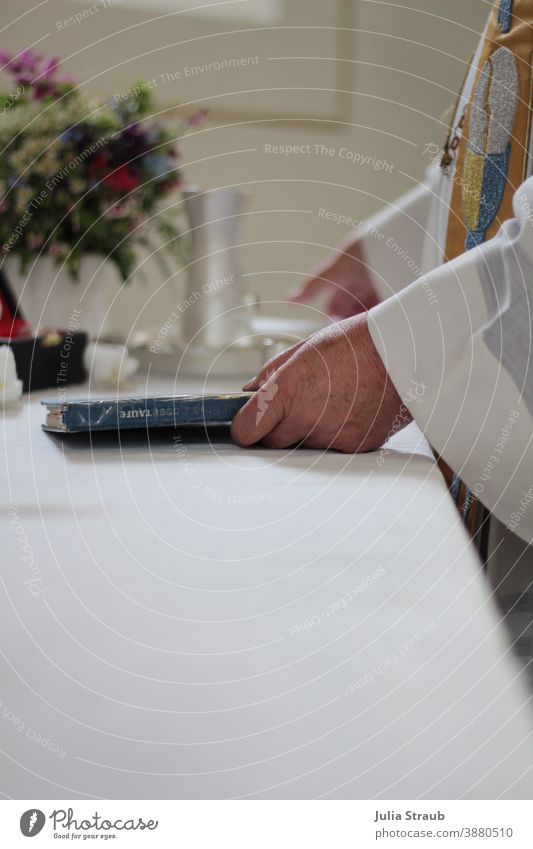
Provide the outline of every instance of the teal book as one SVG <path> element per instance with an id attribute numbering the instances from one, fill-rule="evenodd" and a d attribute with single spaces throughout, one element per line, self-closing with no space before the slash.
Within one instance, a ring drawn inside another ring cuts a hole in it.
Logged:
<path id="1" fill-rule="evenodd" d="M 208 426 L 229 424 L 240 409 L 248 400 L 252 393 L 238 393 L 214 395 L 193 395 L 93 400 L 41 401 L 47 409 L 43 430 L 59 433 L 73 433 L 161 427 L 177 427 L 191 425 L 204 425 Z"/>

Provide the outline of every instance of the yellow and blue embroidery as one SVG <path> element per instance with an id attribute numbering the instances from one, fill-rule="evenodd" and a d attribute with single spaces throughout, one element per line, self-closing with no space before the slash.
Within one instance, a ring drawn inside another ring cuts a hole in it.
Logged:
<path id="1" fill-rule="evenodd" d="M 505 34 L 510 31 L 512 20 L 512 10 L 513 0 L 500 0 L 497 19 L 500 24 L 502 30 Z"/>
<path id="2" fill-rule="evenodd" d="M 483 66 L 472 100 L 469 124 L 468 143 L 463 166 L 462 201 L 467 232 L 464 248 L 469 249 L 484 242 L 488 229 L 495 219 L 501 205 L 506 187 L 510 155 L 510 144 L 516 118 L 519 96 L 519 71 L 515 55 L 507 48 L 501 47 L 492 54 Z M 497 18 L 504 32 L 511 27 L 512 3 L 501 1 Z M 462 507 L 463 521 L 468 524 L 472 506 L 476 501 L 472 493 L 467 488 Z M 461 478 L 455 474 L 450 492 L 458 505 L 461 497 Z"/>
<path id="3" fill-rule="evenodd" d="M 487 230 L 495 219 L 501 204 L 506 186 L 510 154 L 510 141 L 516 117 L 519 94 L 519 74 L 516 58 L 509 49 L 502 47 L 495 51 L 484 64 L 472 100 L 469 128 L 468 144 L 463 169 L 462 199 L 467 233 L 465 248 L 469 249 L 482 243 L 485 239 Z"/>

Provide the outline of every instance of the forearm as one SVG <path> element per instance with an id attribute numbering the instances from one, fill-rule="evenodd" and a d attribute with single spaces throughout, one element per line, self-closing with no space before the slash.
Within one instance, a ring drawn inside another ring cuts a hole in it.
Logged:
<path id="1" fill-rule="evenodd" d="M 399 292 L 421 276 L 424 264 L 423 251 L 427 236 L 431 205 L 435 197 L 440 174 L 436 168 L 428 169 L 425 181 L 386 206 L 363 223 L 358 230 L 356 236 L 360 252 L 364 256 L 368 272 L 380 301 L 384 301 L 392 295 Z"/>

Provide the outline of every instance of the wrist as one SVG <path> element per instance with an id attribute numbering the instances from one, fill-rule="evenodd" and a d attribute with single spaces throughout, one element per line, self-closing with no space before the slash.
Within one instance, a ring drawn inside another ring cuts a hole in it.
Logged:
<path id="1" fill-rule="evenodd" d="M 362 314 L 346 320 L 348 334 L 353 348 L 357 353 L 358 383 L 358 394 L 367 406 L 374 423 L 366 451 L 378 447 L 392 435 L 413 421 L 412 415 L 400 396 L 373 341 L 369 328 L 368 313 Z"/>

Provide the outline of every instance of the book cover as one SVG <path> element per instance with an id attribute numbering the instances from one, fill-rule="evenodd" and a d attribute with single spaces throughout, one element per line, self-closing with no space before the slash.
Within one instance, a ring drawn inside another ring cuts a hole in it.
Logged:
<path id="1" fill-rule="evenodd" d="M 42 426 L 45 431 L 67 433 L 161 427 L 174 427 L 195 424 L 213 425 L 230 423 L 238 411 L 247 401 L 253 393 L 238 393 L 215 395 L 195 395 L 93 400 L 76 399 L 65 401 L 41 401 L 47 409 L 46 421 Z"/>

